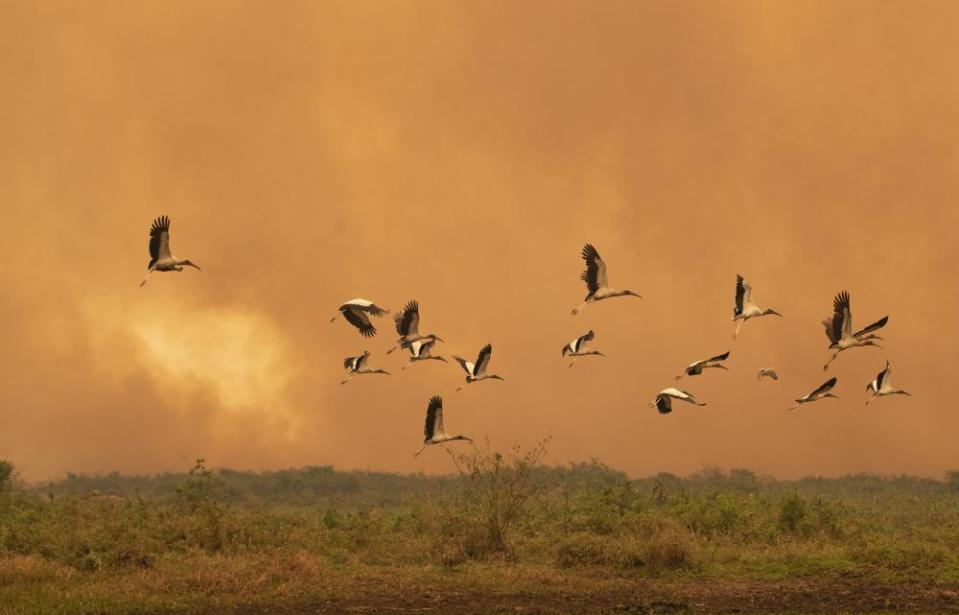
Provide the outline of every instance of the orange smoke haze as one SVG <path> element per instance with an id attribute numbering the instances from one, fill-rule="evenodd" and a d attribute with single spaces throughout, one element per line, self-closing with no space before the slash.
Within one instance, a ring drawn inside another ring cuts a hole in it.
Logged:
<path id="1" fill-rule="evenodd" d="M 445 395 L 447 428 L 506 447 L 552 435 L 550 462 L 598 458 L 633 474 L 744 466 L 779 476 L 864 472 L 937 474 L 959 466 L 959 419 L 948 390 L 959 356 L 955 339 L 959 209 L 959 43 L 955 34 L 959 5 L 943 2 L 106 2 L 14 2 L 0 8 L 0 192 L 5 230 L 0 262 L 4 351 L 0 357 L 0 453 L 33 480 L 74 472 L 183 470 L 199 455 L 215 466 L 259 469 L 311 464 L 396 471 L 449 472 L 447 455 L 435 449 L 414 460 L 428 397 Z M 340 302 L 359 295 L 395 311 L 412 297 L 422 305 L 422 328 L 445 338 L 437 352 L 473 356 L 486 341 L 494 345 L 491 368 L 507 379 L 453 392 L 464 376 L 456 365 L 431 362 L 400 372 L 405 354 L 384 355 L 395 336 L 390 318 L 375 321 L 381 334 L 367 341 L 341 320 L 328 324 Z M 827 344 L 820 322 L 840 289 L 850 290 L 855 321 L 863 326 L 887 312 L 886 349 L 852 349 L 833 364 L 840 397 L 787 413 L 791 400 L 821 384 Z M 730 372 L 711 372 L 681 384 L 709 404 L 659 416 L 645 404 L 689 362 L 731 349 Z M 574 318 L 568 313 L 584 296 L 579 249 L 593 241 L 608 264 L 611 284 L 645 296 L 595 304 Z M 204 270 L 157 274 L 143 289 L 149 222 L 162 213 L 171 215 L 173 253 L 195 260 Z M 749 322 L 733 347 L 730 319 L 737 271 L 754 284 L 756 300 L 786 316 Z M 866 408 L 864 388 L 889 358 L 910 398 L 886 398 Z M 590 327 L 607 359 L 584 360 L 570 370 L 558 350 Z M 359 377 L 341 388 L 342 358 L 365 350 L 393 376 Z M 782 381 L 757 383 L 754 372 L 767 364 L 780 370 Z"/>

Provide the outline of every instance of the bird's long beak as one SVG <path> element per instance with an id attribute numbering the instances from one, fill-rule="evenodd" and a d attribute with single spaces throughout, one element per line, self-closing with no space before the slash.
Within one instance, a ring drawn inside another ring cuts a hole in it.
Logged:
<path id="1" fill-rule="evenodd" d="M 774 310 L 770 310 L 769 312 L 771 315 L 775 315 L 780 317 L 784 316 L 782 314 Z"/>
<path id="2" fill-rule="evenodd" d="M 188 266 L 201 270 L 199 266 L 192 262 L 188 260 L 184 262 L 181 265 Z"/>

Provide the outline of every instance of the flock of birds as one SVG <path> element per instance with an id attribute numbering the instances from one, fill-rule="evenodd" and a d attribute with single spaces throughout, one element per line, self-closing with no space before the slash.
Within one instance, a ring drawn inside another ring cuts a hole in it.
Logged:
<path id="1" fill-rule="evenodd" d="M 849 292 L 842 291 L 834 299 L 832 316 L 822 320 L 832 353 L 822 370 L 827 371 L 839 354 L 852 348 L 873 346 L 882 348 L 877 342 L 883 339 L 874 333 L 888 324 L 888 315 L 860 330 L 853 332 Z M 419 334 L 420 310 L 417 300 L 411 300 L 393 319 L 399 337 L 386 354 L 399 349 L 408 350 L 409 358 L 402 370 L 427 359 L 448 362 L 444 357 L 432 354 L 435 343 L 445 341 L 434 333 Z M 586 267 L 580 276 L 589 291 L 582 303 L 571 311 L 574 316 L 592 303 L 616 297 L 642 297 L 631 290 L 616 290 L 609 287 L 606 265 L 593 244 L 586 244 L 580 253 Z M 184 267 L 201 268 L 188 259 L 176 259 L 170 250 L 170 218 L 162 215 L 154 221 L 150 229 L 148 273 L 141 286 L 145 285 L 153 272 L 183 271 Z M 378 332 L 371 319 L 385 316 L 390 312 L 367 299 L 355 298 L 342 304 L 331 323 L 341 316 L 364 337 L 373 337 Z M 753 300 L 752 286 L 737 274 L 733 315 L 735 341 L 745 321 L 765 316 L 783 316 L 775 310 L 760 308 Z M 473 441 L 464 435 L 451 435 L 444 428 L 442 397 L 434 396 L 429 400 L 426 414 L 423 445 L 415 455 L 419 455 L 427 446 L 458 440 Z M 487 372 L 493 348 L 488 343 L 479 352 L 474 362 L 458 356 L 452 356 L 466 373 L 465 384 L 456 389 L 485 380 L 503 380 L 502 376 Z M 589 330 L 562 347 L 562 356 L 572 359 L 568 367 L 573 367 L 579 358 L 606 355 L 590 347 L 596 332 Z M 671 386 L 659 391 L 649 404 L 663 414 L 671 413 L 673 399 L 700 406 L 706 406 L 688 392 Z M 867 387 L 867 405 L 876 398 L 893 395 L 910 395 L 907 391 L 895 388 L 890 381 L 891 365 L 887 360 L 885 367 Z M 347 376 L 340 384 L 345 384 L 357 375 L 390 373 L 386 370 L 369 366 L 369 351 L 364 351 L 361 355 L 348 357 L 343 361 Z M 702 375 L 706 369 L 729 369 L 723 364 L 731 354 L 727 352 L 691 363 L 676 379 Z M 837 398 L 832 392 L 838 378 L 832 377 L 810 393 L 796 400 L 789 410 L 829 397 Z M 757 373 L 757 379 L 779 380 L 778 372 L 771 367 L 763 367 Z"/>

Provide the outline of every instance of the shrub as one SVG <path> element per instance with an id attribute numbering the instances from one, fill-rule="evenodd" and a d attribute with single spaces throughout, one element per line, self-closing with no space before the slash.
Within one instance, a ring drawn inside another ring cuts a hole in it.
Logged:
<path id="1" fill-rule="evenodd" d="M 779 522 L 780 528 L 786 532 L 795 533 L 799 533 L 803 530 L 808 515 L 806 502 L 799 494 L 794 492 L 782 499 L 780 503 Z"/>

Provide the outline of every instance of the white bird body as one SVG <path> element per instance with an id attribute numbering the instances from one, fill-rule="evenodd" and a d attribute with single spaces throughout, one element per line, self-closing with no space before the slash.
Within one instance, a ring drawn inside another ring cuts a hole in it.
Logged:
<path id="1" fill-rule="evenodd" d="M 164 215 L 155 219 L 150 229 L 149 252 L 151 257 L 148 266 L 147 277 L 141 282 L 140 286 L 145 285 L 154 271 L 166 272 L 171 271 L 181 272 L 184 267 L 192 267 L 200 270 L 200 267 L 188 259 L 178 259 L 172 255 L 170 247 L 170 218 Z"/>
<path id="2" fill-rule="evenodd" d="M 650 407 L 656 407 L 660 414 L 669 414 L 672 410 L 672 400 L 676 399 L 699 406 L 707 405 L 698 401 L 692 394 L 672 387 L 669 387 L 659 392 L 649 404 Z"/>
<path id="3" fill-rule="evenodd" d="M 734 313 L 732 320 L 737 322 L 733 337 L 735 341 L 738 335 L 743 322 L 750 319 L 770 315 L 783 316 L 773 309 L 764 309 L 759 307 L 752 299 L 752 286 L 744 280 L 742 275 L 737 274 L 736 290 L 734 308 Z"/>
<path id="4" fill-rule="evenodd" d="M 796 404 L 787 409 L 792 410 L 803 404 L 814 402 L 821 399 L 829 397 L 834 398 L 839 398 L 830 392 L 837 382 L 837 378 L 833 377 L 825 382 L 812 392 L 805 396 L 795 400 Z"/>
<path id="5" fill-rule="evenodd" d="M 891 395 L 900 395 L 911 396 L 911 394 L 904 390 L 895 388 L 891 382 L 891 364 L 886 360 L 886 367 L 876 376 L 878 377 L 867 385 L 866 390 L 871 394 L 865 403 L 867 405 L 876 398 Z"/>
<path id="6" fill-rule="evenodd" d="M 834 299 L 834 312 L 831 318 L 824 319 L 822 323 L 830 343 L 829 349 L 834 352 L 823 368 L 825 372 L 837 357 L 839 353 L 854 347 L 872 346 L 881 347 L 876 341 L 883 339 L 872 332 L 884 327 L 888 320 L 888 316 L 884 316 L 877 321 L 857 332 L 853 332 L 850 298 L 848 291 L 842 291 Z"/>
<path id="7" fill-rule="evenodd" d="M 582 335 L 572 340 L 562 348 L 562 354 L 564 357 L 568 355 L 573 358 L 569 367 L 573 367 L 578 357 L 593 356 L 606 357 L 603 353 L 589 348 L 589 342 L 595 338 L 595 333 L 592 329 Z"/>
<path id="8" fill-rule="evenodd" d="M 631 290 L 616 290 L 609 288 L 608 283 L 606 265 L 593 245 L 588 243 L 581 250 L 581 256 L 586 263 L 586 268 L 580 275 L 581 280 L 586 282 L 588 292 L 583 303 L 572 310 L 572 314 L 576 315 L 590 303 L 614 297 L 627 296 L 642 297 Z"/>
<path id="9" fill-rule="evenodd" d="M 487 374 L 486 370 L 490 361 L 492 349 L 491 345 L 487 344 L 480 350 L 475 364 L 470 362 L 463 358 L 455 355 L 453 357 L 461 366 L 467 374 L 466 379 L 467 384 L 484 380 L 505 380 L 497 374 Z M 462 386 L 456 389 L 458 391 L 462 389 Z"/>
<path id="10" fill-rule="evenodd" d="M 361 298 L 356 298 L 344 303 L 338 308 L 344 319 L 352 325 L 365 337 L 373 337 L 377 332 L 376 328 L 371 324 L 370 316 L 380 317 L 390 312 L 381 308 L 371 301 Z M 332 324 L 336 319 L 335 315 L 330 321 Z"/>
<path id="11" fill-rule="evenodd" d="M 388 355 L 398 348 L 408 348 L 411 343 L 417 341 L 444 341 L 434 334 L 420 335 L 418 331 L 418 327 L 420 318 L 418 302 L 415 300 L 410 300 L 406 305 L 401 313 L 394 315 L 394 319 L 397 332 L 400 336 L 395 346 L 387 351 Z"/>
<path id="12" fill-rule="evenodd" d="M 406 369 L 417 362 L 429 360 L 436 360 L 446 362 L 448 361 L 442 356 L 435 356 L 431 354 L 431 350 L 436 341 L 430 340 L 417 340 L 409 344 L 408 348 L 411 355 L 407 362 L 402 369 Z"/>
<path id="13" fill-rule="evenodd" d="M 354 375 L 371 374 L 384 374 L 389 375 L 388 371 L 376 368 L 371 368 L 368 364 L 368 359 L 370 355 L 369 351 L 364 351 L 360 356 L 348 357 L 344 360 L 344 367 L 348 372 L 347 378 L 340 382 L 341 385 L 347 383 Z"/>
<path id="14" fill-rule="evenodd" d="M 471 438 L 461 435 L 451 435 L 445 431 L 443 416 L 443 403 L 442 398 L 438 396 L 434 396 L 430 400 L 427 411 L 424 429 L 424 439 L 422 447 L 413 455 L 416 457 L 428 446 L 441 443 L 461 440 L 472 442 Z"/>
<path id="15" fill-rule="evenodd" d="M 720 355 L 692 363 L 684 369 L 684 373 L 676 376 L 677 381 L 685 376 L 694 376 L 701 375 L 705 369 L 715 368 L 719 369 L 728 370 L 728 368 L 721 363 L 729 357 L 730 352 L 728 351 Z"/>
<path id="16" fill-rule="evenodd" d="M 757 373 L 757 380 L 761 380 L 765 377 L 771 378 L 773 380 L 778 380 L 779 376 L 775 369 L 768 367 L 762 367 Z"/>

